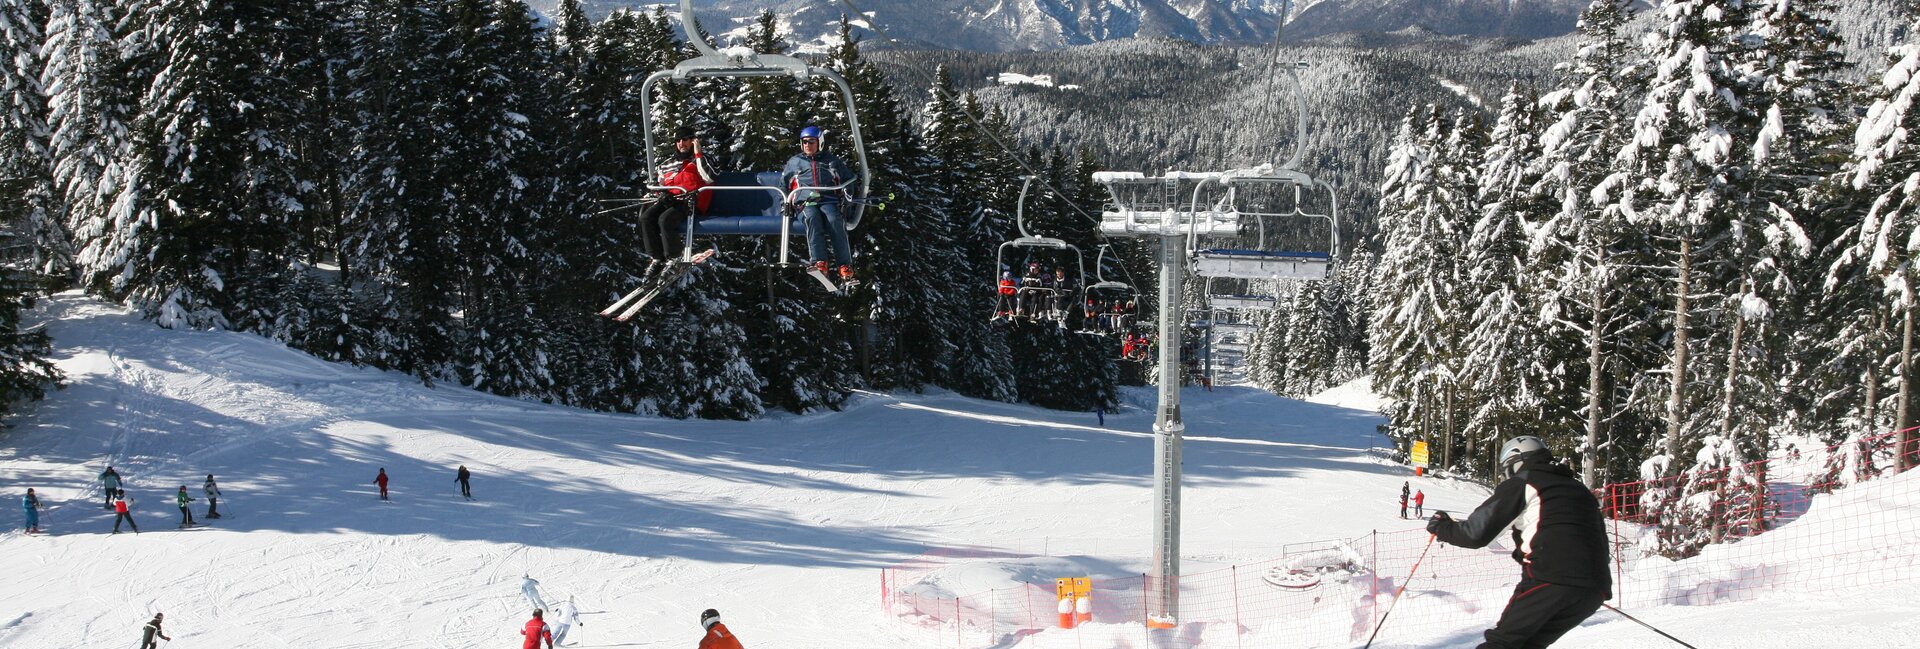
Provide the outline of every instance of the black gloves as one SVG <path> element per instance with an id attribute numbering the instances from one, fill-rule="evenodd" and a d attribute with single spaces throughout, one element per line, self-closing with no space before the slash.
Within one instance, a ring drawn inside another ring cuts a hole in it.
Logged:
<path id="1" fill-rule="evenodd" d="M 1453 523 L 1451 518 L 1445 511 L 1437 511 L 1429 520 L 1426 529 L 1432 534 L 1437 535 Z"/>

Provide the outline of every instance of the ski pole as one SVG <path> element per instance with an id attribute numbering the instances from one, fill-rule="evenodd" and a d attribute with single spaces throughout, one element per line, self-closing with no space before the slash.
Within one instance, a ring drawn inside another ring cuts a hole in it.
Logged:
<path id="1" fill-rule="evenodd" d="M 1427 555 L 1436 537 L 1430 534 L 1429 540 L 1410 571 L 1409 576 L 1396 591 L 1387 610 L 1383 615 L 1380 621 L 1375 627 L 1363 649 L 1369 649 L 1400 598 L 1411 581 L 1417 574 L 1418 567 Z"/>
<path id="2" fill-rule="evenodd" d="M 1603 602 L 1602 606 L 1620 615 L 1625 618 L 1651 630 L 1660 635 L 1680 645 L 1689 649 L 1697 649 L 1697 648 L 1661 630 L 1638 619 L 1615 607 Z"/>

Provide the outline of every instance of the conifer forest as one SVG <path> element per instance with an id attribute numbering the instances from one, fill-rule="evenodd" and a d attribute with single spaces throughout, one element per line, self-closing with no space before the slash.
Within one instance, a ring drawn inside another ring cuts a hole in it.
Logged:
<path id="1" fill-rule="evenodd" d="M 1026 228 L 1089 250 L 1112 246 L 1100 271 L 1137 287 L 1143 319 L 1155 309 L 1150 245 L 1100 237 L 1098 170 L 1217 169 L 1273 161 L 1293 141 L 1291 91 L 1309 94 L 1305 167 L 1340 188 L 1342 247 L 1331 279 L 1247 287 L 1278 298 L 1248 344 L 1247 377 L 1262 388 L 1298 397 L 1370 375 L 1398 442 L 1428 441 L 1439 469 L 1488 477 L 1501 440 L 1537 434 L 1575 462 L 1589 485 L 1736 466 L 1800 445 L 1848 443 L 1913 426 L 1916 252 L 1920 250 L 1920 108 L 1920 7 L 1882 0 L 1594 0 L 1571 36 L 1528 43 L 1396 35 L 1336 35 L 1274 46 L 1204 46 L 1172 41 L 1128 41 L 1033 53 L 886 51 L 845 20 L 831 50 L 807 55 L 851 84 L 882 208 L 851 233 L 859 288 L 831 295 L 795 269 L 776 266 L 777 237 L 705 237 L 718 254 L 628 323 L 594 315 L 637 283 L 647 261 L 623 201 L 644 194 L 648 171 L 641 115 L 649 110 L 656 137 L 691 126 L 723 170 L 779 170 L 803 125 L 844 134 L 848 119 L 834 86 L 783 79 L 699 79 L 641 97 L 639 80 L 694 53 L 664 10 L 619 10 L 591 18 L 572 0 L 541 18 L 520 0 L 132 0 L 0 0 L 0 212 L 8 226 L 0 394 L 10 404 L 57 383 L 43 333 L 18 326 L 34 295 L 73 287 L 133 307 L 161 327 L 254 332 L 319 357 L 515 397 L 610 411 L 725 420 L 841 406 L 856 389 L 925 390 L 1083 411 L 1117 406 L 1120 385 L 1158 379 L 1121 355 L 1119 340 L 1040 322 L 992 321 L 998 246 Z M 734 45 L 785 53 L 778 18 L 761 14 Z M 1051 74 L 1085 89 L 991 85 L 1001 71 Z M 1269 69 L 1304 60 L 1300 89 L 1274 88 Z M 1023 209 L 1018 200 L 1025 175 L 1039 177 Z"/>

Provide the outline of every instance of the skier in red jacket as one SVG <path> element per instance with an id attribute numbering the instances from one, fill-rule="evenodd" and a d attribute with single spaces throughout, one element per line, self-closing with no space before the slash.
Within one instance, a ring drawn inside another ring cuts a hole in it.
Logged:
<path id="1" fill-rule="evenodd" d="M 706 630 L 706 634 L 699 643 L 698 649 L 743 649 L 740 642 L 720 620 L 719 613 L 714 609 L 707 609 L 701 615 L 701 624 Z"/>
<path id="2" fill-rule="evenodd" d="M 553 640 L 551 632 L 542 618 L 543 614 L 542 610 L 535 609 L 530 620 L 526 622 L 521 632 L 525 638 L 522 649 L 540 649 L 540 642 L 543 637 L 546 641 L 547 649 L 553 649 Z"/>
<path id="3" fill-rule="evenodd" d="M 389 479 L 383 468 L 381 468 L 376 478 L 373 482 L 378 486 L 380 493 L 381 500 L 388 500 L 388 485 Z"/>

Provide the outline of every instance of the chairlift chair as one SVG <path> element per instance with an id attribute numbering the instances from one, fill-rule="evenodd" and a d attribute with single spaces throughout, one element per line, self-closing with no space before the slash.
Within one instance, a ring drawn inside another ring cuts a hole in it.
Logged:
<path id="1" fill-rule="evenodd" d="M 1254 249 L 1226 248 L 1202 248 L 1193 251 L 1195 273 L 1204 277 L 1277 280 L 1318 280 L 1330 277 L 1339 246 L 1338 197 L 1331 185 L 1296 172 L 1234 176 L 1223 181 L 1229 186 L 1229 199 L 1240 222 L 1251 225 L 1258 243 Z M 1328 229 L 1324 249 L 1293 250 L 1276 250 L 1269 243 L 1268 223 L 1273 220 L 1324 221 Z M 1247 195 L 1292 188 L 1294 198 L 1290 209 L 1266 211 L 1253 204 Z M 1304 207 L 1304 188 L 1317 187 L 1326 191 L 1331 209 L 1325 213 L 1307 212 Z M 1206 235 L 1196 232 L 1189 242 L 1194 242 Z"/>
<path id="2" fill-rule="evenodd" d="M 1084 287 L 1084 302 L 1087 307 L 1087 317 L 1083 324 L 1082 332 L 1104 334 L 1126 332 L 1130 327 L 1135 314 L 1126 311 L 1131 304 L 1137 306 L 1137 290 L 1132 286 L 1122 282 L 1107 280 L 1104 276 L 1105 261 L 1110 253 L 1111 245 L 1103 244 L 1099 246 L 1094 267 L 1097 281 Z"/>
<path id="3" fill-rule="evenodd" d="M 738 45 L 718 52 L 699 33 L 692 9 L 693 0 L 681 0 L 681 20 L 689 41 L 699 55 L 647 77 L 640 88 L 649 105 L 641 115 L 649 173 L 648 191 L 666 191 L 658 170 L 653 124 L 656 102 L 653 89 L 660 80 L 683 82 L 697 78 L 790 77 L 800 82 L 816 77 L 827 79 L 838 87 L 845 108 L 858 177 L 830 187 L 782 187 L 779 172 L 720 172 L 714 184 L 697 190 L 713 196 L 705 217 L 689 214 L 682 259 L 692 259 L 694 235 L 780 236 L 779 264 L 788 265 L 791 236 L 805 234 L 805 223 L 792 218 L 792 210 L 785 209 L 799 193 L 814 190 L 824 193 L 847 192 L 855 199 L 844 203 L 846 228 L 854 231 L 861 221 L 872 178 L 853 92 L 843 77 L 831 70 L 811 65 L 791 56 L 756 52 Z"/>
<path id="4" fill-rule="evenodd" d="M 1066 250 L 1073 253 L 1075 279 L 1080 287 L 1087 287 L 1084 269 L 1084 256 L 1079 248 L 1061 239 L 1034 235 L 1027 231 L 1024 222 L 1024 207 L 1034 176 L 1025 176 L 1019 200 L 1016 206 L 1016 225 L 1022 236 L 1003 243 L 997 248 L 995 270 L 997 274 L 1006 268 L 1007 253 L 1010 248 L 1026 249 L 1030 258 L 1033 250 L 1047 250 L 1056 251 L 1063 257 Z M 1019 286 L 1019 303 L 1024 303 L 1026 298 L 1040 299 L 1050 304 L 1078 305 L 1077 295 L 1063 296 L 1069 298 L 1063 302 L 1059 298 L 1059 287 L 1048 288 Z M 1071 308 L 1056 308 L 1050 306 L 1044 310 L 1036 309 L 1022 315 L 1059 322 L 1064 326 Z M 1002 304 L 996 304 L 992 320 L 999 320 L 1007 313 Z M 996 288 L 1000 277 L 996 276 Z"/>

